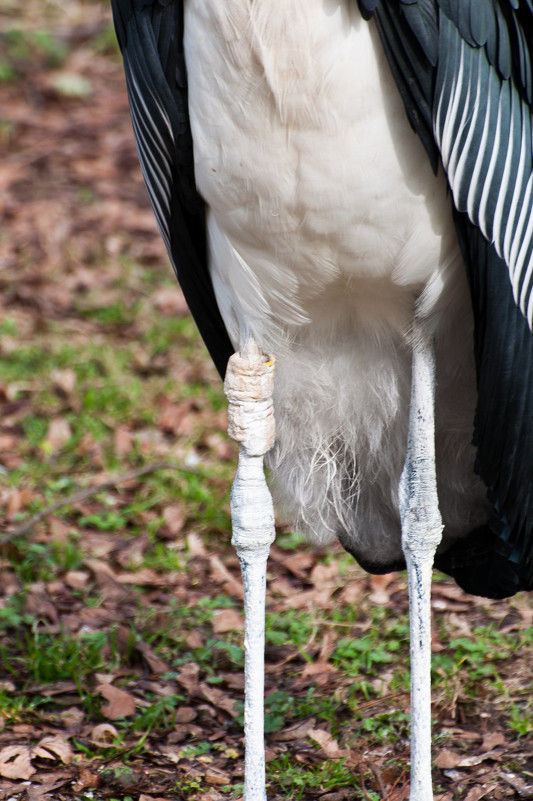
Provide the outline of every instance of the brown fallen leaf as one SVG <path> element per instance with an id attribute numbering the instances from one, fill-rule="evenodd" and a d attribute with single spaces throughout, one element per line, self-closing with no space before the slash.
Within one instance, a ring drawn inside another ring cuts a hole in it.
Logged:
<path id="1" fill-rule="evenodd" d="M 169 672 L 171 670 L 170 665 L 159 657 L 146 643 L 140 640 L 135 643 L 135 650 L 141 655 L 148 665 L 153 674 L 161 674 Z"/>
<path id="2" fill-rule="evenodd" d="M 80 791 L 86 788 L 95 788 L 98 786 L 99 778 L 98 774 L 93 772 L 87 768 L 81 768 L 78 778 L 75 784 L 73 789 Z"/>
<path id="3" fill-rule="evenodd" d="M 339 599 L 339 603 L 348 606 L 354 606 L 360 598 L 363 592 L 363 583 L 354 582 L 347 585 L 341 592 Z"/>
<path id="4" fill-rule="evenodd" d="M 118 730 L 112 725 L 105 722 L 94 727 L 91 732 L 90 738 L 91 742 L 101 748 L 113 747 L 119 736 Z"/>
<path id="5" fill-rule="evenodd" d="M 198 695 L 200 691 L 199 676 L 199 666 L 195 663 L 191 662 L 186 664 L 185 664 L 179 672 L 177 678 L 178 683 L 192 696 Z"/>
<path id="6" fill-rule="evenodd" d="M 338 743 L 330 733 L 322 729 L 313 729 L 309 731 L 308 736 L 315 741 L 329 758 L 341 758 L 347 756 L 350 752 L 346 749 L 341 749 L 338 744 Z"/>
<path id="7" fill-rule="evenodd" d="M 390 603 L 390 585 L 396 577 L 397 573 L 388 573 L 390 574 L 378 575 L 374 575 L 370 577 L 371 592 L 368 599 L 373 603 L 382 605 L 386 605 Z"/>
<path id="8" fill-rule="evenodd" d="M 172 504 L 165 507 L 163 511 L 163 517 L 169 534 L 173 537 L 180 533 L 184 527 L 185 523 L 185 517 L 183 507 L 179 504 Z"/>
<path id="9" fill-rule="evenodd" d="M 45 450 L 53 453 L 62 449 L 72 436 L 72 429 L 68 421 L 64 418 L 54 418 L 49 425 L 47 435 L 43 443 Z"/>
<path id="10" fill-rule="evenodd" d="M 78 707 L 69 707 L 60 713 L 59 717 L 67 731 L 71 730 L 75 732 L 80 728 L 86 714 Z"/>
<path id="11" fill-rule="evenodd" d="M 126 717 L 135 713 L 136 705 L 134 697 L 129 693 L 119 688 L 114 687 L 112 684 L 102 684 L 97 687 L 98 692 L 110 703 L 101 706 L 101 713 L 108 719 L 114 719 Z"/>
<path id="12" fill-rule="evenodd" d="M 176 712 L 175 718 L 177 723 L 189 723 L 196 719 L 198 713 L 191 707 L 179 707 Z"/>
<path id="13" fill-rule="evenodd" d="M 108 564 L 98 559 L 91 558 L 84 560 L 85 566 L 89 568 L 94 574 L 99 590 L 106 601 L 114 601 L 120 603 L 125 603 L 130 597 L 130 593 L 126 587 L 117 580 L 117 576 Z"/>
<path id="14" fill-rule="evenodd" d="M 65 581 L 72 589 L 77 590 L 82 590 L 88 585 L 90 578 L 89 573 L 85 571 L 79 570 L 69 570 L 65 575 Z"/>
<path id="15" fill-rule="evenodd" d="M 316 724 L 316 719 L 312 718 L 287 727 L 280 731 L 275 733 L 275 740 L 281 742 L 289 742 L 300 739 L 308 735 L 314 728 Z"/>
<path id="16" fill-rule="evenodd" d="M 460 760 L 455 767 L 472 767 L 481 763 L 487 760 L 496 759 L 501 755 L 502 751 L 499 747 L 490 751 L 485 752 L 480 754 L 462 758 Z"/>
<path id="17" fill-rule="evenodd" d="M 23 745 L 13 745 L 4 747 L 0 751 L 0 775 L 9 779 L 17 779 L 28 780 L 36 771 L 31 762 L 31 747 Z"/>
<path id="18" fill-rule="evenodd" d="M 52 371 L 51 376 L 56 387 L 68 396 L 73 392 L 76 386 L 77 378 L 75 371 L 71 368 L 66 368 L 64 369 L 56 369 Z"/>
<path id="19" fill-rule="evenodd" d="M 487 795 L 494 790 L 493 785 L 476 785 L 470 789 L 464 801 L 478 801 Z"/>
<path id="20" fill-rule="evenodd" d="M 299 680 L 304 680 L 310 678 L 319 686 L 325 686 L 331 681 L 332 675 L 339 673 L 339 669 L 334 665 L 324 661 L 319 661 L 315 662 L 307 663 L 299 675 Z"/>
<path id="21" fill-rule="evenodd" d="M 191 557 L 205 557 L 207 553 L 204 542 L 200 535 L 193 531 L 188 533 L 186 539 L 188 549 Z"/>
<path id="22" fill-rule="evenodd" d="M 243 615 L 234 609 L 223 609 L 214 611 L 212 627 L 214 633 L 225 633 L 231 631 L 240 631 L 244 630 L 244 620 Z"/>
<path id="23" fill-rule="evenodd" d="M 216 707 L 228 713 L 233 717 L 237 717 L 239 713 L 235 707 L 235 700 L 228 695 L 223 691 L 217 688 L 202 683 L 200 686 L 201 693 L 208 701 Z"/>
<path id="24" fill-rule="evenodd" d="M 243 592 L 242 583 L 232 575 L 222 562 L 220 558 L 215 555 L 211 555 L 209 561 L 212 579 L 217 583 L 222 584 L 224 589 L 227 594 L 243 599 Z"/>
<path id="25" fill-rule="evenodd" d="M 180 316 L 188 315 L 188 307 L 184 296 L 180 288 L 161 287 L 152 294 L 152 304 L 165 315 Z"/>
<path id="26" fill-rule="evenodd" d="M 315 560 L 312 554 L 305 551 L 301 551 L 289 554 L 280 548 L 273 546 L 271 550 L 271 556 L 274 561 L 278 561 L 287 570 L 298 578 L 303 579 L 307 578 L 308 572 L 313 565 Z"/>
<path id="27" fill-rule="evenodd" d="M 68 764 L 72 761 L 73 755 L 72 748 L 65 738 L 58 735 L 54 736 L 49 735 L 41 739 L 37 745 L 32 748 L 31 757 L 39 757 L 45 759 L 55 759 L 59 758 L 63 764 Z"/>
<path id="28" fill-rule="evenodd" d="M 499 746 L 505 746 L 506 743 L 504 735 L 500 732 L 495 732 L 491 733 L 484 734 L 483 741 L 481 747 L 481 751 L 490 751 Z"/>
<path id="29" fill-rule="evenodd" d="M 436 758 L 435 763 L 439 768 L 446 770 L 453 769 L 461 762 L 462 756 L 448 749 L 442 749 L 439 753 Z"/>
<path id="30" fill-rule="evenodd" d="M 316 564 L 313 568 L 311 572 L 310 578 L 315 587 L 319 588 L 324 587 L 329 587 L 331 583 L 338 579 L 339 573 L 339 563 L 335 561 L 328 565 L 320 564 Z"/>
<path id="31" fill-rule="evenodd" d="M 220 786 L 229 785 L 231 782 L 231 778 L 229 774 L 215 768 L 210 768 L 206 772 L 205 777 L 205 781 L 209 784 L 216 786 Z"/>
<path id="32" fill-rule="evenodd" d="M 187 645 L 192 648 L 199 648 L 204 646 L 205 639 L 201 632 L 197 630 L 194 630 L 188 634 L 186 640 Z"/>
<path id="33" fill-rule="evenodd" d="M 319 589 L 315 589 L 294 593 L 287 601 L 287 607 L 294 609 L 324 609 L 331 608 L 332 602 L 332 596 L 336 589 L 336 585 L 332 584 Z"/>
<path id="34" fill-rule="evenodd" d="M 16 514 L 24 509 L 34 498 L 34 493 L 28 489 L 12 489 L 9 494 L 7 508 L 7 515 L 9 519 L 12 519 Z"/>

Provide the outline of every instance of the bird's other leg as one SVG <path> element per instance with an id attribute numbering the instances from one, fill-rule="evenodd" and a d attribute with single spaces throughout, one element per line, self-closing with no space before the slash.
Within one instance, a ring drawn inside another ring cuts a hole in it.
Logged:
<path id="1" fill-rule="evenodd" d="M 414 344 L 407 456 L 399 485 L 399 495 L 402 530 L 402 544 L 408 575 L 410 619 L 411 691 L 411 780 L 410 801 L 433 801 L 431 768 L 431 626 L 430 609 L 432 568 L 436 549 L 441 540 L 443 528 L 438 505 L 435 460 L 435 429 L 434 418 L 435 396 L 435 358 L 434 343 L 421 333 Z"/>
<path id="2" fill-rule="evenodd" d="M 225 391 L 229 401 L 229 435 L 240 443 L 239 463 L 231 495 L 232 542 L 238 554 L 243 578 L 245 619 L 245 763 L 244 801 L 266 801 L 264 741 L 264 656 L 266 567 L 270 547 L 275 537 L 273 502 L 264 475 L 263 456 L 272 447 L 274 440 L 274 420 L 272 403 L 274 360 L 263 355 L 253 339 L 249 338 L 241 346 L 241 350 L 230 358 L 225 379 Z"/>

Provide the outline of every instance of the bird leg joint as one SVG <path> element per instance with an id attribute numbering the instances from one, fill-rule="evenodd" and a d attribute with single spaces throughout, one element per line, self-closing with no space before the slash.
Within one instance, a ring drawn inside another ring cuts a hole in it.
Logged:
<path id="1" fill-rule="evenodd" d="M 273 406 L 272 401 L 274 373 L 274 358 L 265 359 L 257 352 L 258 359 L 244 357 L 238 353 L 233 354 L 228 363 L 224 387 L 229 403 L 228 414 L 229 418 L 228 433 L 230 437 L 242 444 L 249 456 L 259 456 L 264 454 L 273 446 L 275 434 Z"/>

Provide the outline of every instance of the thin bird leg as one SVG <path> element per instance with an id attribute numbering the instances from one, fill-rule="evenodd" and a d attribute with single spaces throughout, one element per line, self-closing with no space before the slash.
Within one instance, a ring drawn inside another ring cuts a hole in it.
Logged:
<path id="1" fill-rule="evenodd" d="M 237 551 L 243 576 L 245 622 L 245 764 L 244 801 L 266 801 L 264 739 L 264 660 L 266 567 L 270 546 L 275 538 L 273 502 L 264 475 L 263 456 L 272 447 L 274 440 L 274 420 L 272 403 L 274 360 L 262 354 L 253 339 L 248 339 L 241 351 L 230 358 L 225 379 L 225 391 L 229 401 L 229 435 L 240 443 L 239 463 L 232 489 L 231 504 L 233 537 L 232 542 Z"/>
<path id="2" fill-rule="evenodd" d="M 410 801 L 433 801 L 431 766 L 431 624 L 430 611 L 432 567 L 436 550 L 441 540 L 443 527 L 438 506 L 435 461 L 435 431 L 434 416 L 435 394 L 435 344 L 422 334 L 416 340 L 413 352 L 411 398 L 407 455 L 399 486 L 399 496 L 402 527 L 402 545 L 407 567 L 410 611 L 411 696 L 411 780 Z"/>

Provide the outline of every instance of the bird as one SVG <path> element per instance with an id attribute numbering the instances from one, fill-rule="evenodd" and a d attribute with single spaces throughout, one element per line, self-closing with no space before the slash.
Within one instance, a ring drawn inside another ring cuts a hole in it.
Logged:
<path id="1" fill-rule="evenodd" d="M 419 686 L 429 687 L 429 579 L 432 563 L 472 594 L 499 599 L 533 588 L 533 65 L 533 0 L 111 0 L 116 32 L 123 57 L 135 138 L 144 178 L 163 239 L 192 314 L 222 378 L 237 351 L 244 369 L 255 361 L 274 377 L 275 442 L 266 455 L 275 505 L 312 541 L 325 546 L 337 539 L 369 573 L 386 573 L 407 566 L 411 604 L 412 712 L 411 801 L 432 799 L 428 692 L 417 707 Z M 245 801 L 265 799 L 262 759 L 257 755 L 256 775 L 245 787 Z M 248 750 L 260 751 L 259 739 Z"/>

